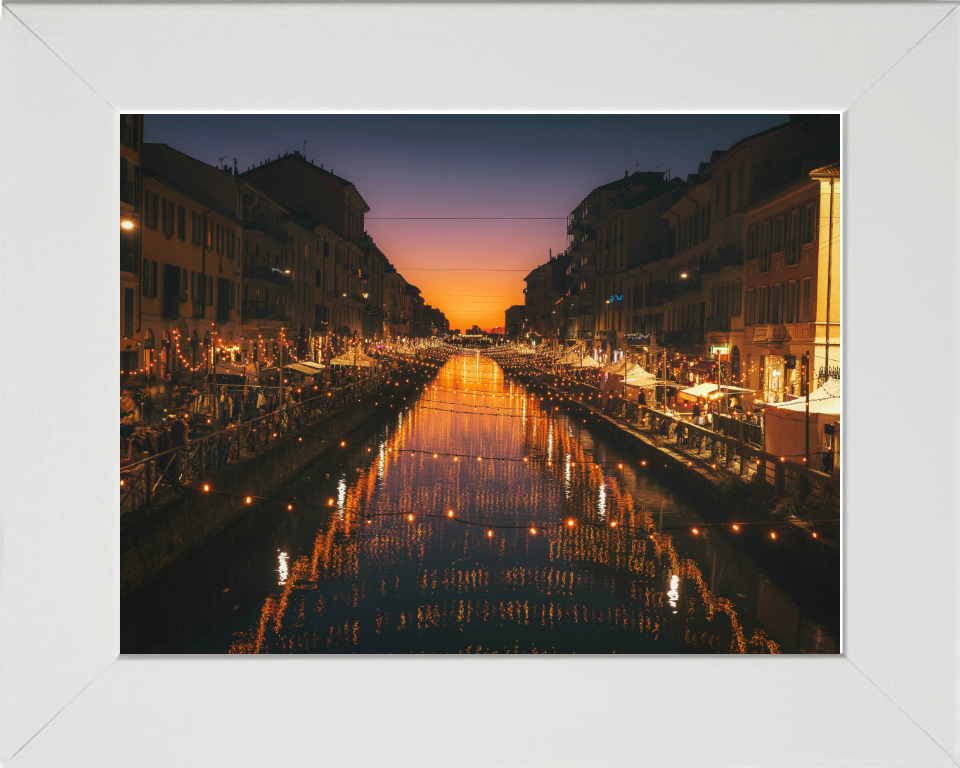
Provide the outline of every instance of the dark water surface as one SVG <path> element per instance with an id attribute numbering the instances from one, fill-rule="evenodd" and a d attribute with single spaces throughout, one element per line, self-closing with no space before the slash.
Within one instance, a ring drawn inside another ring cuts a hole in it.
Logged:
<path id="1" fill-rule="evenodd" d="M 838 653 L 836 600 L 818 600 L 818 587 L 785 582 L 770 564 L 758 567 L 744 551 L 716 532 L 689 534 L 701 519 L 695 510 L 575 418 L 544 405 L 524 387 L 505 378 L 496 363 L 473 354 L 451 358 L 419 396 L 397 407 L 390 423 L 342 448 L 342 457 L 318 461 L 277 496 L 297 498 L 293 512 L 280 502 L 265 502 L 122 609 L 121 645 L 123 653 L 310 653 L 509 652 L 610 653 L 741 652 Z"/>

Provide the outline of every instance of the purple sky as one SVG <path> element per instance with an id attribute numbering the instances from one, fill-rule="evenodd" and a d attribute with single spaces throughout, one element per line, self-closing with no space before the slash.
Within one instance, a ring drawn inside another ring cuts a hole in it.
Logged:
<path id="1" fill-rule="evenodd" d="M 369 206 L 367 230 L 401 274 L 422 289 L 425 300 L 445 311 L 453 328 L 502 326 L 504 308 L 522 302 L 523 276 L 567 244 L 565 217 L 593 187 L 621 178 L 625 171 L 670 169 L 672 176 L 687 176 L 716 149 L 725 149 L 743 137 L 787 121 L 789 115 L 148 115 L 145 120 L 145 142 L 162 142 L 215 166 L 223 155 L 231 165 L 235 156 L 240 170 L 286 151 L 305 150 L 307 158 L 354 182 Z M 438 271 L 465 268 L 502 271 Z M 463 220 L 456 217 L 491 217 L 485 220 Z"/>

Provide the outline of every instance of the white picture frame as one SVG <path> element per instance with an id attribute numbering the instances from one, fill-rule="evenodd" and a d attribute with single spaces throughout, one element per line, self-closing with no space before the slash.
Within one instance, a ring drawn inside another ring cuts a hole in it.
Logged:
<path id="1" fill-rule="evenodd" d="M 0 25 L 0 142 L 6 158 L 0 181 L 0 451 L 0 762 L 14 766 L 259 766 L 384 765 L 439 766 L 960 766 L 960 661 L 956 427 L 960 157 L 960 14 L 955 3 L 808 5 L 481 4 L 61 5 L 18 2 L 3 7 Z M 118 113 L 162 111 L 843 112 L 845 397 L 843 656 L 732 658 L 638 656 L 616 659 L 119 657 L 119 504 L 116 486 L 119 300 L 116 275 Z"/>

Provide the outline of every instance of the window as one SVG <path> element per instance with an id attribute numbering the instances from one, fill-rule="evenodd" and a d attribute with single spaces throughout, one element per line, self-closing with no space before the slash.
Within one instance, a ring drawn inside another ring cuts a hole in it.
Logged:
<path id="1" fill-rule="evenodd" d="M 236 234 L 234 230 L 230 229 L 225 229 L 225 245 L 226 255 L 232 259 L 235 254 Z"/>
<path id="2" fill-rule="evenodd" d="M 784 284 L 776 284 L 773 289 L 772 297 L 771 318 L 770 320 L 772 324 L 781 324 L 783 320 L 784 288 Z"/>
<path id="3" fill-rule="evenodd" d="M 732 188 L 732 173 L 728 172 L 725 179 L 725 213 L 729 214 L 731 210 Z"/>
<path id="4" fill-rule="evenodd" d="M 741 306 L 742 298 L 742 284 L 739 280 L 731 285 L 731 302 L 730 317 L 736 317 L 740 316 L 742 308 Z"/>
<path id="5" fill-rule="evenodd" d="M 187 285 L 188 270 L 181 268 L 180 271 L 180 281 L 179 285 L 180 289 L 180 302 L 185 303 L 190 300 Z"/>
<path id="6" fill-rule="evenodd" d="M 797 322 L 799 297 L 799 283 L 796 281 L 791 281 L 787 287 L 787 304 L 785 312 L 785 322 L 790 324 Z"/>
<path id="7" fill-rule="evenodd" d="M 186 239 L 186 229 L 185 208 L 182 206 L 178 206 L 177 213 L 177 235 L 179 239 L 184 240 Z"/>
<path id="8" fill-rule="evenodd" d="M 745 294 L 745 308 L 744 325 L 749 326 L 754 326 L 756 309 L 756 291 L 753 289 L 748 289 Z"/>
<path id="9" fill-rule="evenodd" d="M 144 204 L 143 215 L 144 225 L 155 230 L 158 228 L 158 214 L 159 198 L 157 194 L 145 189 L 144 194 Z"/>
<path id="10" fill-rule="evenodd" d="M 741 165 L 738 169 L 737 192 L 737 208 L 739 209 L 743 207 L 744 201 L 744 166 Z"/>
<path id="11" fill-rule="evenodd" d="M 759 244 L 759 271 L 762 273 L 770 271 L 771 265 L 771 235 L 772 223 L 768 221 L 763 224 L 760 231 Z"/>
<path id="12" fill-rule="evenodd" d="M 779 252 L 783 250 L 784 238 L 784 217 L 781 216 L 776 219 L 775 226 L 773 252 Z"/>
<path id="13" fill-rule="evenodd" d="M 803 280 L 802 289 L 801 322 L 809 322 L 811 318 L 811 305 L 812 283 L 812 278 L 807 278 Z"/>
<path id="14" fill-rule="evenodd" d="M 206 286 L 205 297 L 206 301 L 205 303 L 209 306 L 213 304 L 213 276 L 209 274 L 206 278 Z"/>
<path id="15" fill-rule="evenodd" d="M 798 210 L 791 213 L 788 220 L 788 229 L 786 237 L 785 264 L 789 266 L 798 264 L 800 259 L 800 217 L 801 211 Z"/>
<path id="16" fill-rule="evenodd" d="M 719 220 L 720 216 L 721 194 L 721 189 L 719 181 L 715 185 L 715 206 L 716 220 Z"/>
<path id="17" fill-rule="evenodd" d="M 196 213 L 192 213 L 191 236 L 192 236 L 191 240 L 194 245 L 200 246 L 202 242 L 201 236 L 202 228 L 202 220 L 200 215 Z"/>
<path id="18" fill-rule="evenodd" d="M 769 286 L 762 286 L 758 292 L 756 319 L 756 323 L 759 325 L 767 324 L 769 320 L 769 295 L 770 293 Z"/>
<path id="19" fill-rule="evenodd" d="M 748 261 L 756 258 L 757 252 L 757 227 L 752 227 L 748 230 L 745 248 L 745 257 Z"/>
<path id="20" fill-rule="evenodd" d="M 817 210 L 817 203 L 807 205 L 803 212 L 804 213 L 802 225 L 802 238 L 803 242 L 808 243 L 815 242 L 817 238 L 818 225 Z"/>
<path id="21" fill-rule="evenodd" d="M 157 295 L 157 262 L 146 259 L 143 259 L 143 267 L 142 296 L 154 299 Z"/>

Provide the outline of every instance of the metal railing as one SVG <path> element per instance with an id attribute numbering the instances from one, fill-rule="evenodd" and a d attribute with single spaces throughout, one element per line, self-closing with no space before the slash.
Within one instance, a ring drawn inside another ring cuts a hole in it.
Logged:
<path id="1" fill-rule="evenodd" d="M 262 232 L 286 247 L 292 243 L 292 237 L 288 234 L 284 225 L 275 223 L 263 218 L 244 218 L 243 223 L 244 229 Z"/>
<path id="2" fill-rule="evenodd" d="M 203 437 L 193 439 L 188 445 L 167 450 L 121 467 L 120 472 L 121 498 L 121 514 L 155 502 L 174 493 L 182 493 L 182 487 L 202 480 L 206 474 L 253 457 L 284 435 L 312 425 L 365 395 L 389 386 L 405 364 L 326 392 L 308 400 L 282 407 L 277 410 Z"/>
<path id="3" fill-rule="evenodd" d="M 243 275 L 244 279 L 254 279 L 266 281 L 282 287 L 292 288 L 293 282 L 292 275 L 288 274 L 283 270 L 268 265 L 248 264 L 244 265 Z"/>

